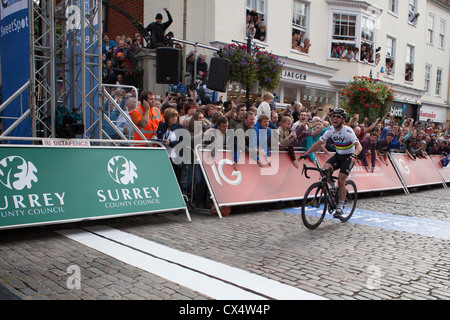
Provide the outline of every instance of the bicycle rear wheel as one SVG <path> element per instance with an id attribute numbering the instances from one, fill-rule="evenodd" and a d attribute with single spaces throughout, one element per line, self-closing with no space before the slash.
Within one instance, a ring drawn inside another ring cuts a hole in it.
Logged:
<path id="1" fill-rule="evenodd" d="M 346 183 L 346 188 L 347 192 L 344 204 L 343 214 L 339 216 L 339 219 L 343 222 L 345 222 L 349 220 L 353 214 L 355 210 L 357 201 L 357 191 L 356 184 L 351 180 L 347 180 Z"/>
<path id="2" fill-rule="evenodd" d="M 305 193 L 302 203 L 302 219 L 304 224 L 307 228 L 312 230 L 317 228 L 321 223 L 325 216 L 327 208 L 327 198 L 320 182 L 316 182 L 309 187 Z"/>

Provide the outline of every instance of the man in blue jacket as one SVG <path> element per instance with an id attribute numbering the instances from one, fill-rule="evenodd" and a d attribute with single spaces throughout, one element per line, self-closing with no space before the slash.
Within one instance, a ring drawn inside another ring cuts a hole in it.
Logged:
<path id="1" fill-rule="evenodd" d="M 256 135 L 254 137 L 255 140 L 253 142 L 255 147 L 257 151 L 256 156 L 257 164 L 263 168 L 263 164 L 261 161 L 261 157 L 264 157 L 267 165 L 271 166 L 270 155 L 270 148 L 271 130 L 269 127 L 269 116 L 265 114 L 261 114 L 258 118 L 258 122 L 254 126 L 254 130 L 256 131 Z M 255 158 L 255 156 L 251 153 L 249 154 Z M 250 148 L 252 147 L 252 143 L 250 143 Z"/>

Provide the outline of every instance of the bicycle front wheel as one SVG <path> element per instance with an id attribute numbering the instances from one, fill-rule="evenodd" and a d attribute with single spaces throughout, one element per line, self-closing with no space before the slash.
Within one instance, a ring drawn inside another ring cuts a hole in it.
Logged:
<path id="1" fill-rule="evenodd" d="M 357 191 L 356 184 L 351 180 L 347 180 L 346 183 L 346 191 L 347 191 L 345 200 L 344 205 L 343 214 L 339 216 L 339 219 L 343 222 L 345 222 L 349 220 L 353 214 L 355 210 L 357 201 Z"/>
<path id="2" fill-rule="evenodd" d="M 302 219 L 304 224 L 307 228 L 312 230 L 317 228 L 321 223 L 325 216 L 327 208 L 327 198 L 320 182 L 316 182 L 309 187 L 305 193 L 302 203 Z"/>

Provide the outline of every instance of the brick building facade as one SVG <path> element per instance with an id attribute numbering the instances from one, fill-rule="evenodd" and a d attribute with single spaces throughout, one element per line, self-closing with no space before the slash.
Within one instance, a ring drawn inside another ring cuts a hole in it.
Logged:
<path id="1" fill-rule="evenodd" d="M 111 39 L 115 39 L 117 35 L 125 34 L 134 38 L 134 35 L 138 32 L 137 28 L 133 25 L 131 21 L 119 12 L 108 6 L 104 5 L 103 17 L 104 21 L 103 28 L 104 28 L 103 32 L 107 33 Z M 143 22 L 144 10 L 143 0 L 136 0 L 132 1 L 126 0 L 111 0 L 108 2 L 118 7 L 119 7 L 131 15 L 146 26 Z"/>

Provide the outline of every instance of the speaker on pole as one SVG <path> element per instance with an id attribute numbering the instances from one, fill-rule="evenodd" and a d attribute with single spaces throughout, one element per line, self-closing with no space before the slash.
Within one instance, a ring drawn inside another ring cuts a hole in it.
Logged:
<path id="1" fill-rule="evenodd" d="M 226 86 L 228 81 L 230 69 L 230 62 L 228 59 L 220 58 L 211 58 L 210 62 L 210 66 L 209 75 L 207 83 L 207 88 L 213 90 L 222 92 L 226 92 Z"/>
<path id="2" fill-rule="evenodd" d="M 177 84 L 180 82 L 181 74 L 181 54 L 179 49 L 170 47 L 158 47 L 156 54 L 156 83 L 161 84 Z"/>

